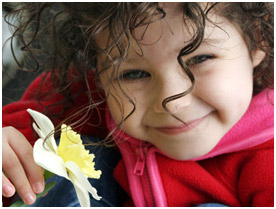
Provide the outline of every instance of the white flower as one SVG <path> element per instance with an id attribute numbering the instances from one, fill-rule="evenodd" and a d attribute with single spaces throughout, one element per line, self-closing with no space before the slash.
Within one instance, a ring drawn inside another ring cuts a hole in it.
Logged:
<path id="1" fill-rule="evenodd" d="M 49 118 L 42 114 L 29 108 L 28 111 L 37 124 L 33 123 L 33 127 L 40 137 L 34 144 L 33 153 L 34 159 L 37 164 L 47 170 L 57 175 L 64 177 L 72 182 L 76 191 L 81 207 L 89 207 L 90 205 L 89 192 L 97 200 L 102 199 L 97 194 L 97 190 L 91 186 L 88 180 L 88 177 L 100 179 L 101 171 L 94 168 L 95 164 L 93 161 L 94 155 L 89 153 L 89 151 L 84 149 L 80 135 L 73 131 L 70 126 L 62 125 L 62 131 L 59 146 L 57 146 L 54 136 L 54 126 Z"/>

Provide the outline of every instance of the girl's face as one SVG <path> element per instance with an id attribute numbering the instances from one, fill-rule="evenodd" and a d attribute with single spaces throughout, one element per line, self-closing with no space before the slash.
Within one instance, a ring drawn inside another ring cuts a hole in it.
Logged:
<path id="1" fill-rule="evenodd" d="M 253 88 L 253 68 L 261 62 L 264 56 L 262 51 L 249 52 L 246 44 L 238 29 L 221 17 L 214 15 L 210 17 L 220 28 L 208 23 L 206 27 L 204 40 L 197 50 L 182 59 L 187 63 L 196 62 L 190 69 L 195 78 L 195 86 L 191 93 L 167 104 L 168 109 L 176 116 L 184 121 L 186 125 L 182 123 L 162 108 L 162 100 L 185 91 L 191 86 L 191 82 L 177 61 L 177 56 L 179 52 L 192 37 L 184 26 L 182 13 L 169 6 L 165 11 L 167 15 L 164 20 L 150 24 L 139 46 L 132 39 L 128 60 L 121 64 L 118 74 L 123 78 L 120 82 L 121 88 L 136 103 L 136 111 L 123 123 L 122 130 L 133 137 L 152 143 L 164 153 L 174 159 L 185 160 L 201 156 L 211 151 L 229 130 L 245 113 L 251 101 Z M 124 118 L 132 111 L 133 107 L 116 82 L 108 83 L 111 72 L 111 68 L 109 73 L 102 74 L 101 81 L 104 86 L 109 86 L 105 90 L 113 95 L 108 97 L 108 102 L 110 113 L 117 124 L 122 120 L 122 109 Z M 144 32 L 145 28 L 141 27 L 136 30 L 136 37 L 141 37 Z M 103 63 L 106 57 L 100 56 L 98 61 Z M 102 38 L 99 43 L 105 43 Z"/>

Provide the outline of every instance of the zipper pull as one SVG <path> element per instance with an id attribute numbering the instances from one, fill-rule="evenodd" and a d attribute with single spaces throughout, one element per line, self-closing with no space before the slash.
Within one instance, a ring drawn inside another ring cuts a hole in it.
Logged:
<path id="1" fill-rule="evenodd" d="M 144 170 L 145 166 L 145 159 L 146 153 L 148 149 L 148 145 L 144 145 L 146 146 L 137 146 L 136 151 L 137 151 L 137 155 L 138 155 L 134 170 L 134 174 L 139 176 L 143 175 Z"/>

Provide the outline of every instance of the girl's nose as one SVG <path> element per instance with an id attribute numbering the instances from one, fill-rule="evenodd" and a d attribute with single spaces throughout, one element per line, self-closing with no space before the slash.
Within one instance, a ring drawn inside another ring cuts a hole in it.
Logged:
<path id="1" fill-rule="evenodd" d="M 156 113 L 160 113 L 167 112 L 165 108 L 167 108 L 170 112 L 174 114 L 181 110 L 185 107 L 191 104 L 192 100 L 192 92 L 189 93 L 183 96 L 182 94 L 187 91 L 188 91 L 191 86 L 191 81 L 188 81 L 187 78 L 182 79 L 176 78 L 178 79 L 172 79 L 171 81 L 167 80 L 164 83 L 157 85 L 156 89 L 156 95 L 154 99 L 153 106 L 153 108 Z"/>

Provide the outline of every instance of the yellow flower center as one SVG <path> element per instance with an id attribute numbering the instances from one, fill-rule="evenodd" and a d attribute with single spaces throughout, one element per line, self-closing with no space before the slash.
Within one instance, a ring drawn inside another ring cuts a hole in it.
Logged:
<path id="1" fill-rule="evenodd" d="M 70 126 L 66 126 L 64 123 L 61 127 L 62 129 L 59 146 L 57 151 L 59 156 L 65 161 L 63 162 L 72 161 L 77 164 L 82 172 L 89 177 L 99 179 L 101 174 L 100 170 L 95 171 L 95 163 L 93 162 L 94 156 L 95 158 L 94 154 L 89 154 L 89 151 L 85 149 L 85 148 L 80 137 L 80 135 L 73 131 Z"/>

